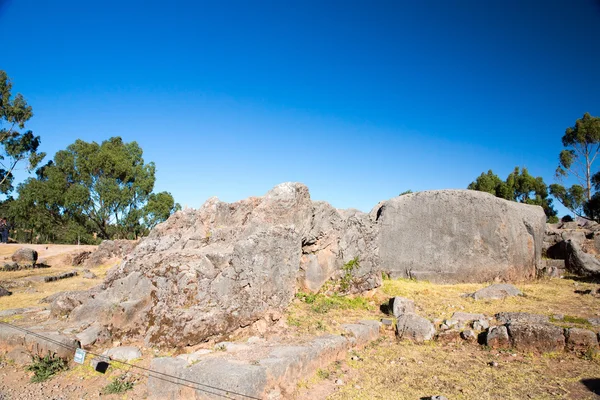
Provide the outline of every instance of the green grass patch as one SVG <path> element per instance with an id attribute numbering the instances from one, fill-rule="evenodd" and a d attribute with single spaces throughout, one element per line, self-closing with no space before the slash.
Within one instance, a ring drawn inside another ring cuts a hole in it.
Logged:
<path id="1" fill-rule="evenodd" d="M 576 324 L 585 325 L 591 325 L 588 319 L 574 316 L 569 315 L 565 315 L 563 319 L 564 322 Z"/>
<path id="2" fill-rule="evenodd" d="M 346 310 L 350 309 L 355 310 L 371 310 L 373 307 L 369 304 L 368 300 L 363 297 L 359 296 L 352 297 L 335 294 L 331 296 L 327 296 L 322 294 L 310 294 L 299 292 L 296 296 L 297 298 L 306 303 L 311 305 L 311 310 L 316 313 L 325 314 L 331 310 L 338 309 Z"/>
<path id="3" fill-rule="evenodd" d="M 109 394 L 116 394 L 125 392 L 132 389 L 135 384 L 131 381 L 130 381 L 127 374 L 123 374 L 116 378 L 102 390 L 102 394 L 106 395 Z"/>
<path id="4" fill-rule="evenodd" d="M 43 357 L 36 355 L 32 356 L 32 363 L 26 367 L 26 370 L 34 373 L 30 381 L 36 383 L 46 381 L 56 374 L 67 369 L 68 367 L 66 361 L 50 353 Z"/>

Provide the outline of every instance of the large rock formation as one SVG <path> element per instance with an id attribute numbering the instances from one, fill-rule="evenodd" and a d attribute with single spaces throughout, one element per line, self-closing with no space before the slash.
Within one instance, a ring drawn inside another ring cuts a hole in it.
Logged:
<path id="1" fill-rule="evenodd" d="M 373 289 L 381 284 L 381 268 L 398 276 L 422 277 L 440 281 L 485 281 L 499 277 L 505 279 L 534 277 L 539 262 L 544 224 L 542 208 L 512 203 L 475 191 L 436 191 L 404 196 L 382 203 L 370 215 L 354 210 L 337 210 L 327 203 L 311 201 L 307 187 L 297 183 L 285 183 L 275 187 L 263 197 L 253 197 L 231 204 L 211 198 L 200 209 L 180 211 L 158 226 L 129 253 L 121 264 L 109 271 L 102 290 L 90 291 L 86 300 L 79 295 L 73 302 L 62 302 L 75 307 L 68 318 L 84 327 L 96 321 L 117 336 L 144 338 L 147 344 L 175 346 L 191 345 L 253 323 L 262 318 L 277 319 L 280 312 L 289 305 L 297 288 L 317 292 L 328 281 L 333 283 L 327 287 L 352 293 Z"/>
<path id="2" fill-rule="evenodd" d="M 550 259 L 545 260 L 546 266 L 546 274 L 550 276 L 560 276 L 562 272 L 567 271 L 576 275 L 600 278 L 600 225 L 592 221 L 582 219 L 581 223 L 575 222 L 569 222 L 554 224 L 547 224 L 546 229 L 543 248 L 544 255 Z"/>
<path id="3" fill-rule="evenodd" d="M 178 345 L 195 344 L 206 339 L 252 323 L 272 312 L 274 316 L 289 304 L 295 293 L 297 283 L 315 292 L 331 277 L 341 276 L 343 264 L 358 256 L 358 268 L 353 270 L 349 291 L 366 290 L 379 286 L 381 280 L 375 251 L 373 227 L 368 215 L 355 211 L 339 212 L 326 203 L 311 202 L 307 187 L 296 183 L 285 183 L 276 187 L 261 198 L 254 197 L 230 204 L 211 198 L 198 210 L 184 210 L 157 227 L 127 256 L 121 265 L 109 271 L 105 283 L 106 288 L 72 311 L 70 319 L 81 322 L 99 320 L 119 335 L 144 337 L 145 342 L 160 345 Z"/>
<path id="4" fill-rule="evenodd" d="M 374 209 L 379 227 L 379 254 L 382 269 L 394 277 L 425 279 L 436 282 L 483 282 L 496 279 L 507 280 L 533 279 L 541 266 L 541 255 L 546 219 L 541 207 L 521 204 L 504 200 L 487 193 L 468 190 L 438 190 L 403 195 L 381 203 Z"/>

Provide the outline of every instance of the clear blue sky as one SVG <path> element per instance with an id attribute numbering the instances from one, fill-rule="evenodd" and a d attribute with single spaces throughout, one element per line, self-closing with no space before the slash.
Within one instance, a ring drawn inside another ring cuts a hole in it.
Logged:
<path id="1" fill-rule="evenodd" d="M 368 211 L 378 202 L 406 190 L 464 188 L 482 172 L 492 169 L 503 178 L 516 166 L 527 166 L 531 173 L 553 183 L 563 132 L 586 112 L 600 116 L 600 4 L 594 0 L 424 1 L 84 1 L 0 0 L 0 36 L 3 40 L 0 66 L 13 80 L 14 90 L 23 93 L 35 110 L 29 128 L 42 137 L 42 148 L 51 156 L 78 138 L 100 142 L 113 135 L 136 141 L 143 147 L 145 160 L 157 163 L 157 190 L 169 190 L 180 204 L 198 208 L 210 195 L 230 202 L 252 195 L 261 195 L 277 183 L 297 180 L 309 186 L 313 199 L 326 200 L 340 208 L 353 207 Z"/>

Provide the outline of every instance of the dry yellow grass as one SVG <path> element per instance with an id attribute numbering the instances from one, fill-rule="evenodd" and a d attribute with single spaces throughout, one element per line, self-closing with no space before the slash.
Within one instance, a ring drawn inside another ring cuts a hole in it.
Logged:
<path id="1" fill-rule="evenodd" d="M 421 314 L 431 318 L 449 318 L 455 310 L 493 315 L 498 312 L 505 311 L 518 311 L 543 314 L 551 316 L 555 314 L 561 314 L 588 318 L 600 315 L 600 298 L 575 293 L 575 290 L 583 290 L 597 287 L 597 284 L 585 283 L 567 278 L 563 279 L 551 279 L 519 284 L 516 285 L 526 296 L 509 298 L 502 300 L 485 300 L 475 301 L 474 299 L 461 297 L 463 293 L 471 293 L 488 285 L 484 284 L 466 284 L 444 285 L 406 280 L 385 280 L 381 292 L 389 297 L 401 296 L 413 299 Z"/>
<path id="2" fill-rule="evenodd" d="M 333 364 L 328 370 L 329 379 L 307 379 L 299 390 L 299 398 L 322 398 L 327 391 L 332 399 L 417 399 L 428 396 L 444 395 L 451 399 L 567 399 L 591 399 L 598 398 L 582 383 L 584 379 L 600 379 L 600 359 L 599 354 L 586 356 L 568 353 L 536 355 L 489 350 L 479 345 L 462 343 L 445 345 L 435 342 L 423 345 L 395 341 L 392 331 L 387 331 L 387 335 L 374 345 L 360 352 L 361 361 L 352 361 L 349 355 L 342 367 Z M 449 317 L 456 311 L 483 313 L 490 316 L 503 311 L 521 311 L 551 316 L 557 314 L 586 318 L 598 316 L 600 312 L 600 298 L 574 292 L 598 287 L 597 284 L 581 282 L 573 279 L 553 279 L 517 284 L 525 296 L 499 300 L 478 301 L 460 296 L 487 286 L 487 284 L 466 284 L 444 285 L 406 280 L 386 280 L 372 298 L 348 300 L 344 306 L 327 310 L 306 302 L 305 296 L 300 296 L 288 310 L 288 323 L 292 322 L 292 328 L 302 333 L 321 334 L 325 332 L 339 333 L 341 323 L 365 319 L 377 319 L 386 317 L 378 308 L 394 296 L 403 296 L 414 300 L 419 314 L 432 319 Z M 337 389 L 333 382 L 339 377 L 346 383 Z M 499 363 L 498 367 L 488 366 L 493 361 Z"/>
<path id="3" fill-rule="evenodd" d="M 399 343 L 392 339 L 387 339 L 378 344 L 360 352 L 361 361 L 345 360 L 349 370 L 342 378 L 346 384 L 329 398 L 333 400 L 366 399 L 417 399 L 428 396 L 443 395 L 452 400 L 489 399 L 593 399 L 598 398 L 581 382 L 586 379 L 596 379 L 600 377 L 600 362 L 587 360 L 568 353 L 546 356 L 537 356 L 489 351 L 476 345 L 457 345 L 443 346 L 437 343 L 422 345 Z M 498 362 L 498 367 L 491 367 L 490 362 Z"/>
<path id="4" fill-rule="evenodd" d="M 9 289 L 14 293 L 10 296 L 4 297 L 0 300 L 0 310 L 38 306 L 41 299 L 57 292 L 77 290 L 86 290 L 101 283 L 111 265 L 105 265 L 91 269 L 98 277 L 94 279 L 85 279 L 82 277 L 81 268 L 69 266 L 58 266 L 49 268 L 17 271 L 5 272 L 0 272 L 0 281 L 17 280 L 32 277 L 40 277 L 54 275 L 78 269 L 79 275 L 75 277 L 47 283 L 38 281 L 29 281 L 23 286 Z"/>

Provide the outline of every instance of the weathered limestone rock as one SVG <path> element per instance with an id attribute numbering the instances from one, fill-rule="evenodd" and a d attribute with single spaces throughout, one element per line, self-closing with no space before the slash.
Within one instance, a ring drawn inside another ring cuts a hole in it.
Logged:
<path id="1" fill-rule="evenodd" d="M 496 278 L 505 279 L 535 277 L 544 226 L 544 215 L 542 209 L 504 201 L 489 195 L 472 191 L 437 191 L 403 196 L 383 203 L 369 214 L 354 210 L 337 210 L 327 203 L 311 201 L 307 187 L 298 183 L 285 183 L 275 187 L 263 197 L 253 197 L 230 204 L 211 197 L 199 210 L 181 210 L 155 228 L 130 251 L 116 242 L 105 241 L 86 262 L 96 263 L 114 255 L 123 257 L 123 262 L 109 271 L 102 288 L 85 298 L 70 302 L 62 298 L 53 308 L 56 314 L 69 314 L 69 319 L 77 328 L 95 322 L 111 330 L 112 336 L 143 340 L 149 345 L 181 347 L 198 343 L 256 323 L 271 313 L 281 313 L 289 304 L 298 288 L 317 292 L 325 282 L 334 280 L 332 287 L 355 293 L 373 289 L 381 284 L 381 264 L 401 266 L 398 275 L 423 277 L 444 281 L 486 281 Z M 427 325 L 417 338 L 432 336 Z"/>
<path id="2" fill-rule="evenodd" d="M 535 277 L 538 269 L 542 267 L 541 256 L 546 217 L 541 207 L 526 205 L 500 199 L 488 193 L 466 190 L 438 190 L 403 195 L 381 203 L 372 212 L 379 224 L 379 255 L 383 269 L 393 277 L 417 278 L 446 283 L 461 282 L 483 282 L 498 279 L 506 280 L 531 279 Z"/>
<path id="3" fill-rule="evenodd" d="M 38 258 L 38 254 L 35 250 L 28 248 L 19 248 L 11 257 L 12 261 L 13 261 L 20 265 L 34 265 Z"/>
<path id="4" fill-rule="evenodd" d="M 21 348 L 28 353 L 43 356 L 49 353 L 69 361 L 73 356 L 73 348 L 79 347 L 78 341 L 65 335 L 54 332 L 35 332 L 53 341 L 49 341 L 38 336 L 25 333 L 6 325 L 0 324 L 0 352 L 4 350 L 9 351 L 16 348 Z"/>
<path id="5" fill-rule="evenodd" d="M 492 348 L 505 348 L 510 346 L 510 340 L 506 326 L 502 325 L 500 326 L 496 326 L 490 327 L 487 333 L 486 338 L 486 345 Z"/>
<path id="6" fill-rule="evenodd" d="M 576 328 L 569 328 L 565 330 L 566 345 L 569 350 L 577 350 L 598 349 L 598 339 L 596 333 L 592 331 L 586 329 Z"/>
<path id="7" fill-rule="evenodd" d="M 565 248 L 566 258 L 565 266 L 568 271 L 584 276 L 600 276 L 600 260 L 590 254 L 584 253 L 577 241 L 568 239 L 564 241 L 563 244 Z"/>
<path id="8" fill-rule="evenodd" d="M 241 398 L 248 397 L 264 399 L 293 398 L 299 380 L 313 376 L 318 368 L 324 368 L 332 362 L 343 359 L 351 348 L 366 345 L 369 341 L 379 338 L 379 321 L 362 321 L 356 324 L 347 324 L 353 335 L 323 335 L 307 341 L 299 341 L 293 345 L 280 343 L 257 341 L 240 344 L 236 352 L 215 352 L 207 356 L 198 352 L 173 358 L 153 358 L 150 368 L 155 371 L 169 375 L 173 378 L 163 379 L 162 375 L 151 373 L 148 378 L 148 399 L 179 399 L 196 398 L 207 399 L 229 397 Z M 180 378 L 200 383 L 191 387 L 178 384 Z"/>
<path id="9" fill-rule="evenodd" d="M 102 355 L 112 360 L 115 360 L 128 362 L 136 359 L 141 358 L 142 354 L 138 348 L 133 346 L 123 346 L 117 347 L 105 351 Z"/>
<path id="10" fill-rule="evenodd" d="M 104 336 L 105 337 L 109 336 L 107 331 L 102 325 L 98 323 L 94 323 L 87 328 L 75 336 L 79 340 L 82 347 L 91 346 Z"/>
<path id="11" fill-rule="evenodd" d="M 356 268 L 351 271 L 348 288 L 351 293 L 376 288 L 381 282 L 377 256 L 374 225 L 369 215 L 354 210 L 338 211 L 326 203 L 311 201 L 306 186 L 296 183 L 285 183 L 275 187 L 263 197 L 254 197 L 230 204 L 211 198 L 198 210 L 183 210 L 158 226 L 126 256 L 122 264 L 110 270 L 104 284 L 105 288 L 73 310 L 69 318 L 75 322 L 92 322 L 92 316 L 104 325 L 114 327 L 113 334 L 143 338 L 147 344 L 179 346 L 198 343 L 207 339 L 254 323 L 269 313 L 282 311 L 293 299 L 297 282 L 311 290 L 318 290 L 326 280 L 340 278 L 344 273 L 342 265 L 358 257 Z M 110 246 L 105 241 L 99 250 Z"/>
<path id="12" fill-rule="evenodd" d="M 494 284 L 484 288 L 478 290 L 471 295 L 475 300 L 488 299 L 495 299 L 493 300 L 502 299 L 508 297 L 518 296 L 522 296 L 524 294 L 517 288 L 511 284 Z"/>
<path id="13" fill-rule="evenodd" d="M 0 297 L 7 296 L 13 295 L 12 294 L 12 292 L 8 291 L 8 290 L 2 287 L 0 287 Z"/>
<path id="14" fill-rule="evenodd" d="M 116 258 L 121 259 L 131 252 L 134 249 L 138 242 L 129 240 L 104 240 L 93 253 L 84 252 L 73 258 L 73 265 L 84 265 L 93 268 L 104 264 L 110 260 Z"/>
<path id="15" fill-rule="evenodd" d="M 565 347 L 565 338 L 563 334 L 563 328 L 547 323 L 539 323 L 518 322 L 507 324 L 508 333 L 513 347 L 519 350 L 535 350 L 541 352 L 550 352 L 563 351 Z"/>
<path id="16" fill-rule="evenodd" d="M 524 322 L 529 323 L 548 323 L 549 319 L 546 315 L 534 314 L 522 312 L 502 312 L 495 315 L 496 320 L 501 324 L 518 323 Z"/>
<path id="17" fill-rule="evenodd" d="M 398 296 L 390 299 L 388 307 L 388 311 L 397 318 L 406 313 L 415 313 L 415 306 L 414 301 L 409 299 Z"/>
<path id="18" fill-rule="evenodd" d="M 432 339 L 435 333 L 435 329 L 433 325 L 429 320 L 414 313 L 405 313 L 398 318 L 396 328 L 396 334 L 399 339 L 409 339 L 418 342 L 428 341 Z"/>

